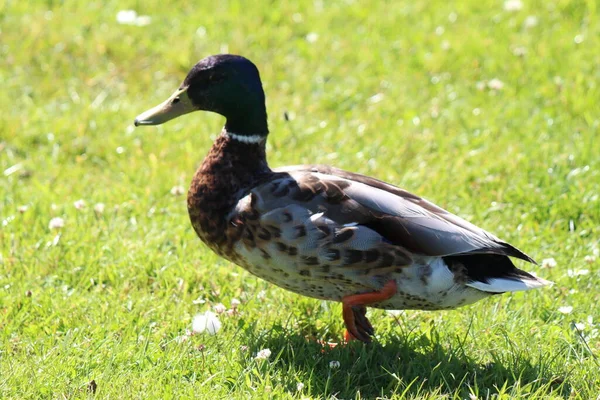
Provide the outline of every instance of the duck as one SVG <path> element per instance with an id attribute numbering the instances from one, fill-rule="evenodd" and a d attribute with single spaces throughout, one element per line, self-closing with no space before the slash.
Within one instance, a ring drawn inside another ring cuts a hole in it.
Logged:
<path id="1" fill-rule="evenodd" d="M 206 111 L 219 114 L 225 118 L 224 127 L 193 177 L 187 196 L 187 206 L 191 225 L 202 242 L 217 254 L 262 279 L 295 293 L 317 299 L 340 302 L 347 338 L 369 343 L 374 338 L 374 329 L 367 315 L 367 307 L 386 309 L 448 310 L 473 303 L 496 294 L 541 288 L 552 283 L 516 267 L 511 259 L 517 259 L 536 264 L 532 258 L 509 243 L 420 197 L 398 187 L 375 178 L 325 165 L 299 165 L 271 169 L 267 163 L 266 144 L 269 133 L 265 96 L 258 68 L 244 56 L 220 54 L 204 58 L 194 65 L 176 91 L 163 102 L 135 117 L 134 126 L 158 125 L 195 111 Z"/>

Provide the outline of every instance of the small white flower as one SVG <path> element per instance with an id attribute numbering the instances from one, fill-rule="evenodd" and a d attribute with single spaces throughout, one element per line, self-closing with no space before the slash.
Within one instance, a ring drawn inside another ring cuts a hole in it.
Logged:
<path id="1" fill-rule="evenodd" d="M 94 205 L 94 211 L 99 214 L 105 213 L 104 212 L 105 208 L 105 204 L 103 203 L 98 203 Z"/>
<path id="2" fill-rule="evenodd" d="M 298 382 L 297 385 L 297 391 L 302 391 L 304 387 L 304 384 L 302 382 Z"/>
<path id="3" fill-rule="evenodd" d="M 588 255 L 584 257 L 584 261 L 589 264 L 590 264 L 594 263 L 595 259 L 595 257 L 591 255 Z"/>
<path id="4" fill-rule="evenodd" d="M 206 303 L 206 300 L 201 297 L 199 297 L 191 302 L 194 304 L 202 304 Z"/>
<path id="5" fill-rule="evenodd" d="M 310 43 L 314 43 L 318 40 L 319 36 L 317 33 L 313 32 L 310 33 L 306 35 L 306 40 Z"/>
<path id="6" fill-rule="evenodd" d="M 185 193 L 185 189 L 182 186 L 178 185 L 179 186 L 174 186 L 170 191 L 171 194 L 177 196 L 181 195 Z"/>
<path id="7" fill-rule="evenodd" d="M 555 259 L 553 258 L 546 258 L 542 260 L 541 268 L 553 268 L 557 266 L 557 263 Z"/>
<path id="8" fill-rule="evenodd" d="M 271 350 L 267 348 L 266 348 L 257 352 L 257 353 L 255 357 L 256 360 L 263 360 L 268 359 L 271 355 Z"/>
<path id="9" fill-rule="evenodd" d="M 574 326 L 577 330 L 582 331 L 584 330 L 586 326 L 585 325 L 584 323 L 575 323 Z"/>
<path id="10" fill-rule="evenodd" d="M 524 22 L 525 27 L 529 28 L 534 27 L 538 25 L 538 18 L 535 16 L 527 16 Z"/>
<path id="11" fill-rule="evenodd" d="M 138 15 L 135 10 L 122 10 L 117 13 L 116 19 L 119 24 L 141 26 L 145 26 L 151 23 L 151 17 L 144 15 Z"/>
<path id="12" fill-rule="evenodd" d="M 65 226 L 65 222 L 63 218 L 57 217 L 53 218 L 52 218 L 49 223 L 49 229 L 59 229 L 64 227 Z"/>
<path id="13" fill-rule="evenodd" d="M 189 340 L 189 336 L 185 335 L 181 335 L 174 338 L 175 342 L 180 344 L 188 341 Z"/>
<path id="14" fill-rule="evenodd" d="M 23 213 L 25 213 L 28 209 L 29 207 L 26 205 L 22 205 L 17 208 L 18 212 L 22 214 Z"/>
<path id="15" fill-rule="evenodd" d="M 265 290 L 261 290 L 257 295 L 257 297 L 260 301 L 261 300 L 265 299 L 266 295 L 266 291 Z"/>
<path id="16" fill-rule="evenodd" d="M 123 24 L 134 24 L 137 17 L 137 12 L 133 10 L 122 10 L 117 13 L 116 19 L 118 23 Z"/>
<path id="17" fill-rule="evenodd" d="M 85 208 L 86 204 L 84 200 L 81 199 L 76 201 L 73 204 L 76 209 L 80 210 Z"/>
<path id="18" fill-rule="evenodd" d="M 331 369 L 335 369 L 340 368 L 340 364 L 341 365 L 339 361 L 337 361 L 333 360 L 335 361 L 330 361 L 329 366 Z"/>
<path id="19" fill-rule="evenodd" d="M 563 306 L 558 308 L 558 311 L 563 314 L 569 314 L 573 311 L 573 307 L 571 306 Z"/>
<path id="20" fill-rule="evenodd" d="M 231 307 L 232 309 L 236 309 L 241 303 L 238 299 L 235 298 L 231 300 Z"/>
<path id="21" fill-rule="evenodd" d="M 496 78 L 494 78 L 487 82 L 488 89 L 489 88 L 493 90 L 499 90 L 503 89 L 504 85 L 504 83 L 498 79 Z"/>
<path id="22" fill-rule="evenodd" d="M 381 93 L 377 93 L 369 98 L 368 101 L 373 104 L 375 104 L 380 102 L 383 100 L 384 100 L 385 95 Z"/>
<path id="23" fill-rule="evenodd" d="M 567 275 L 570 277 L 582 276 L 583 275 L 587 275 L 591 272 L 587 269 L 583 269 L 577 270 L 568 269 L 567 271 Z"/>
<path id="24" fill-rule="evenodd" d="M 509 11 L 518 11 L 522 9 L 523 8 L 523 4 L 521 0 L 506 0 L 504 3 L 504 10 Z"/>
<path id="25" fill-rule="evenodd" d="M 215 313 L 220 314 L 224 313 L 226 311 L 226 307 L 221 303 L 219 303 L 215 305 L 214 304 L 213 308 L 215 312 Z"/>
<path id="26" fill-rule="evenodd" d="M 192 322 L 192 331 L 196 333 L 201 333 L 205 331 L 214 336 L 221 328 L 221 323 L 218 318 L 216 314 L 210 311 L 206 311 L 204 314 L 199 314 L 195 316 Z"/>
<path id="27" fill-rule="evenodd" d="M 476 86 L 477 90 L 482 91 L 485 89 L 486 85 L 486 83 L 482 81 L 478 81 L 476 84 Z"/>

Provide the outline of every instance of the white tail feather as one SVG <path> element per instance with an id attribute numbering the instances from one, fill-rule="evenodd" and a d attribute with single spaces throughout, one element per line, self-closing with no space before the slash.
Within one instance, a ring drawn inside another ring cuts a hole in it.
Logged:
<path id="1" fill-rule="evenodd" d="M 553 282 L 548 281 L 541 278 L 535 277 L 531 278 L 526 277 L 513 278 L 490 278 L 487 283 L 478 281 L 470 282 L 465 285 L 485 292 L 498 293 L 506 292 L 523 291 L 539 288 L 545 286 L 553 285 Z"/>

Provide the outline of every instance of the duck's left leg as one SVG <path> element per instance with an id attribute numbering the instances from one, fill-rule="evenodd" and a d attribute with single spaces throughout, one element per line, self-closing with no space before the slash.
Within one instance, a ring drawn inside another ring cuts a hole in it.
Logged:
<path id="1" fill-rule="evenodd" d="M 366 343 L 369 343 L 374 332 L 373 328 L 366 316 L 366 306 L 389 299 L 395 295 L 397 291 L 397 285 L 395 280 L 389 280 L 380 291 L 351 295 L 343 297 L 342 301 L 343 307 L 343 316 L 346 328 L 351 339 L 352 337 Z M 347 334 L 345 338 L 349 339 Z"/>

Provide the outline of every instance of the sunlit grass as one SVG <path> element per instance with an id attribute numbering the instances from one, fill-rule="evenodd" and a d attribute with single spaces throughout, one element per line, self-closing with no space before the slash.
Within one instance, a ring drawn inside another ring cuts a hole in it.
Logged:
<path id="1" fill-rule="evenodd" d="M 600 153 L 598 103 L 600 96 L 600 29 L 597 4 L 592 1 L 465 1 L 458 4 L 435 2 L 282 1 L 272 5 L 241 2 L 97 2 L 75 1 L 5 2 L 0 5 L 0 268 L 0 398 L 301 398 L 470 398 L 596 398 L 600 393 L 600 260 Z M 444 312 L 407 311 L 396 317 L 374 309 L 369 313 L 377 331 L 377 342 L 369 346 L 358 344 L 322 351 L 316 340 L 339 341 L 343 330 L 340 305 L 300 297 L 265 283 L 212 254 L 194 237 L 179 186 L 185 187 L 224 122 L 218 115 L 192 114 L 157 128 L 133 129 L 133 117 L 171 94 L 197 59 L 220 52 L 241 53 L 258 64 L 265 86 L 270 119 L 269 163 L 273 166 L 306 163 L 324 163 L 375 176 L 417 193 L 510 241 L 538 260 L 554 258 L 555 267 L 526 266 L 530 270 L 556 283 L 552 288 L 491 298 L 460 310 Z M 223 327 L 215 334 L 190 335 L 193 317 L 221 303 L 229 310 L 234 299 L 241 301 L 236 311 L 218 314 Z M 117 12 L 132 9 L 148 23 L 118 23 Z M 265 348 L 272 352 L 266 360 L 255 356 Z"/>

